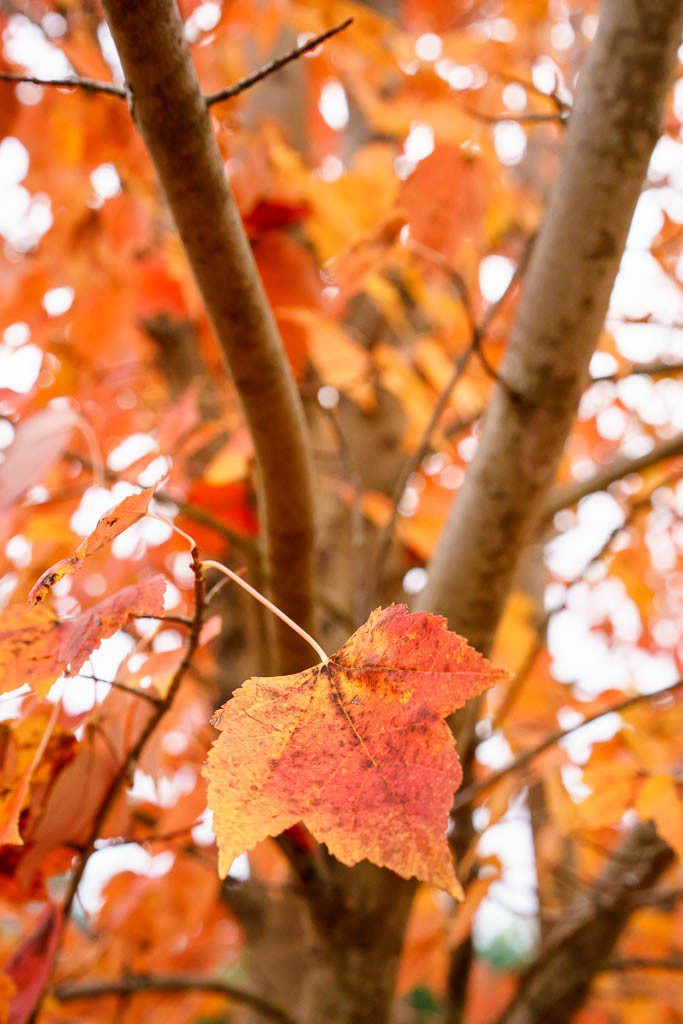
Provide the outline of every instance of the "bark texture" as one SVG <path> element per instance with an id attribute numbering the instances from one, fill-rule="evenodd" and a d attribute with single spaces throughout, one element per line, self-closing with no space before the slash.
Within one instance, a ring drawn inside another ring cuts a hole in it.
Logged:
<path id="1" fill-rule="evenodd" d="M 444 614 L 454 628 L 481 650 L 488 651 L 520 556 L 538 523 L 587 379 L 589 362 L 598 340 L 635 206 L 660 129 L 681 28 L 683 6 L 679 0 L 608 0 L 602 5 L 598 31 L 581 74 L 569 125 L 560 174 L 553 188 L 548 211 L 532 254 L 525 290 L 501 372 L 509 388 L 498 387 L 486 415 L 481 440 L 430 566 L 428 583 L 420 598 L 420 606 Z"/>
<path id="2" fill-rule="evenodd" d="M 635 907 L 632 896 L 654 884 L 675 859 L 672 851 L 657 835 L 652 825 L 641 824 L 633 828 L 612 860 L 605 867 L 588 893 L 580 895 L 555 930 L 551 932 L 539 955 L 522 979 L 515 997 L 497 1024 L 569 1024 L 585 999 L 593 979 L 608 959 Z"/>
<path id="3" fill-rule="evenodd" d="M 445 615 L 451 626 L 484 653 L 488 653 L 521 558 L 541 522 L 551 486 L 588 377 L 589 362 L 600 335 L 633 213 L 660 130 L 683 20 L 681 0 L 607 0 L 601 6 L 599 29 L 580 77 L 559 173 L 527 273 L 525 290 L 500 373 L 507 386 L 497 387 L 485 417 L 481 439 L 430 565 L 428 583 L 417 606 Z M 470 939 L 454 953 L 449 979 L 450 1019 L 459 1020 L 466 999 L 471 952 Z M 472 702 L 453 722 L 463 763 L 465 786 L 470 776 L 478 702 Z M 588 966 L 566 999 L 576 1008 L 583 1002 L 597 965 Z M 455 850 L 466 846 L 472 834 L 471 818 L 466 809 L 456 817 Z M 521 995 L 519 1015 L 504 1024 L 527 1024 Z M 528 1021 L 556 1020 L 555 1009 Z M 617 922 L 614 941 L 628 918 L 621 916 Z M 561 957 L 553 967 L 562 973 Z M 536 995 L 528 989 L 533 1006 Z"/>
<path id="4" fill-rule="evenodd" d="M 520 559 L 537 530 L 557 467 L 586 383 L 590 358 L 599 338 L 632 216 L 659 133 L 683 15 L 680 0 L 609 0 L 603 6 L 600 27 L 582 75 L 565 147 L 562 168 L 528 272 L 526 289 L 502 372 L 508 387 L 498 387 L 487 416 L 480 445 L 430 567 L 428 586 L 419 599 L 419 607 L 445 614 L 451 626 L 484 652 L 488 652 Z M 307 980 L 304 1022 L 366 1022 L 382 1024 L 391 1018 L 391 986 L 398 959 L 398 945 L 384 949 L 385 928 L 402 929 L 411 886 L 374 870 L 374 886 L 384 894 L 378 909 L 385 920 L 368 919 L 359 931 L 345 926 L 346 950 L 340 954 L 334 932 L 318 927 L 321 940 L 316 969 Z M 467 988 L 471 949 L 468 943 L 458 949 L 449 979 L 453 1010 L 459 1015 Z M 358 968 L 359 945 L 352 934 L 373 937 L 365 946 L 365 963 L 376 976 L 375 986 L 366 991 L 367 969 L 353 982 L 348 967 Z M 576 1008 L 583 1002 L 598 961 L 586 968 L 568 998 Z M 598 931 L 615 941 L 628 916 L 611 914 L 609 923 L 599 920 Z M 472 734 L 476 712 L 462 724 L 461 754 L 466 773 L 473 749 L 465 742 Z M 468 810 L 457 820 L 455 847 L 466 847 L 472 831 Z M 337 877 L 345 903 L 359 892 L 358 869 L 349 878 Z M 582 912 L 596 919 L 601 905 L 596 903 Z M 659 860 L 653 874 L 644 871 L 641 885 L 660 871 Z M 571 938 L 558 936 L 558 949 Z"/>
<path id="5" fill-rule="evenodd" d="M 131 93 L 132 113 L 153 161 L 217 337 L 239 395 L 255 447 L 259 475 L 261 511 L 271 592 L 276 603 L 307 630 L 313 631 L 313 519 L 311 462 L 303 413 L 280 338 L 225 173 L 197 77 L 183 35 L 180 15 L 175 0 L 146 0 L 141 4 L 122 0 L 105 0 L 104 8 Z M 276 658 L 278 671 L 297 671 L 312 662 L 310 649 L 289 628 L 276 624 Z"/>
<path id="6" fill-rule="evenodd" d="M 302 1024 L 386 1024 L 391 1020 L 397 974 L 405 929 L 415 887 L 414 882 L 407 882 L 364 861 L 352 869 L 333 864 L 333 887 L 310 907 L 309 967 L 304 982 L 299 1017 Z"/>

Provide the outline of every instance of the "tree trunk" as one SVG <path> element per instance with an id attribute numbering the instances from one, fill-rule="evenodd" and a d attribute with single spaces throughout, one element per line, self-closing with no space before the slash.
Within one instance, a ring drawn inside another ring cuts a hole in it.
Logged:
<path id="1" fill-rule="evenodd" d="M 310 966 L 306 974 L 299 1016 L 303 1024 L 386 1024 L 391 1020 L 396 980 L 404 934 L 415 885 L 364 862 L 353 869 L 338 867 L 334 872 L 336 884 L 344 887 L 341 897 L 321 901 L 311 907 Z"/>

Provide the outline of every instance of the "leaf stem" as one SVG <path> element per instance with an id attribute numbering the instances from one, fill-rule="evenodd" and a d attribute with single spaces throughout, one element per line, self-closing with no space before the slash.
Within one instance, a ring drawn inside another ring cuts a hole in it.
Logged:
<path id="1" fill-rule="evenodd" d="M 180 528 L 171 520 L 160 514 L 148 510 L 145 514 L 147 517 L 152 518 L 164 524 L 172 529 L 175 533 L 183 538 L 188 544 L 191 550 L 196 547 L 196 542 L 192 536 Z"/>
<path id="2" fill-rule="evenodd" d="M 218 570 L 238 585 L 287 625 L 311 646 L 319 656 L 322 663 L 327 664 L 329 657 L 324 650 L 311 635 L 262 594 L 248 583 L 232 570 L 220 562 L 213 560 L 203 560 L 202 565 L 203 569 L 212 568 Z"/>

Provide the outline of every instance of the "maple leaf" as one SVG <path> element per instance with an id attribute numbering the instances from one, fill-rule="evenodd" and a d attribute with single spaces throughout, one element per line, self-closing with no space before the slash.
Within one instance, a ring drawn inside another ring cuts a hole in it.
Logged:
<path id="1" fill-rule="evenodd" d="M 104 639 L 113 635 L 134 616 L 158 616 L 162 613 L 166 580 L 162 575 L 158 574 L 141 582 L 122 589 L 81 614 L 70 619 L 60 620 L 46 607 L 11 607 L 0 615 L 0 692 L 10 691 L 27 683 L 38 693 L 66 671 L 75 675 L 85 661 Z"/>
<path id="2" fill-rule="evenodd" d="M 236 856 L 301 821 L 341 862 L 352 865 L 365 858 L 406 878 L 414 876 L 460 896 L 446 833 L 451 800 L 463 777 L 453 738 L 444 718 L 506 676 L 456 634 L 448 631 L 445 619 L 426 613 L 409 613 L 402 604 L 376 610 L 330 660 L 292 676 L 248 679 L 216 716 L 215 723 L 222 732 L 210 752 L 205 772 L 219 850 L 219 871 L 224 877 Z"/>
<path id="3" fill-rule="evenodd" d="M 51 714 L 33 753 L 32 759 L 14 782 L 6 799 L 0 799 L 0 846 L 7 845 L 23 845 L 23 840 L 19 828 L 20 817 L 29 792 L 34 774 L 44 754 L 58 717 L 60 707 L 59 703 L 55 703 Z"/>
<path id="4" fill-rule="evenodd" d="M 662 773 L 650 776 L 641 786 L 638 792 L 634 808 L 643 821 L 652 820 L 660 836 L 665 839 L 678 855 L 683 859 L 683 804 L 680 799 L 676 784 L 671 776 Z"/>
<path id="5" fill-rule="evenodd" d="M 62 455 L 77 424 L 78 418 L 72 409 L 50 407 L 26 419 L 18 425 L 13 442 L 0 466 L 0 509 L 8 508 L 35 484 L 39 483 Z"/>
<path id="6" fill-rule="evenodd" d="M 34 929 L 16 950 L 4 968 L 5 974 L 14 984 L 15 989 L 8 1006 L 8 1024 L 24 1024 L 29 1021 L 43 991 L 55 953 L 62 925 L 62 911 L 56 906 L 50 903 L 38 920 Z"/>
<path id="7" fill-rule="evenodd" d="M 156 484 L 126 497 L 100 518 L 95 529 L 79 546 L 73 556 L 59 561 L 46 571 L 32 588 L 28 598 L 28 603 L 34 605 L 43 601 L 54 585 L 65 576 L 75 571 L 89 557 L 110 543 L 118 536 L 146 515 L 156 487 Z"/>

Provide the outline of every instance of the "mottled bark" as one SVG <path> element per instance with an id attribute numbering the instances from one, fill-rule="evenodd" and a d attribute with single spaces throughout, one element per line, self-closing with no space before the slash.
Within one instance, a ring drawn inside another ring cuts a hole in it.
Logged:
<path id="1" fill-rule="evenodd" d="M 305 979 L 299 1016 L 303 1024 L 387 1024 L 391 1021 L 397 974 L 405 929 L 415 887 L 415 883 L 402 880 L 365 862 L 352 869 L 332 864 L 333 888 L 313 905 L 310 912 L 310 968 Z"/>
<path id="2" fill-rule="evenodd" d="M 580 894 L 563 914 L 561 922 L 550 933 L 537 958 L 523 977 L 515 996 L 497 1024 L 569 1024 L 587 996 L 592 981 L 612 952 L 636 905 L 630 897 L 654 884 L 674 860 L 674 853 L 656 834 L 652 825 L 641 824 L 632 829 L 612 860 L 608 862 L 589 892 Z"/>
<path id="3" fill-rule="evenodd" d="M 659 132 L 681 27 L 681 0 L 610 0 L 602 6 L 598 32 L 581 73 L 564 149 L 561 170 L 530 262 L 525 289 L 501 372 L 509 388 L 497 387 L 486 416 L 480 443 L 429 568 L 429 581 L 420 598 L 420 606 L 447 615 L 450 625 L 483 651 L 489 649 L 520 556 L 538 523 L 587 379 L 590 358 L 599 338 L 633 212 Z"/>
<path id="4" fill-rule="evenodd" d="M 551 486 L 587 380 L 589 361 L 599 339 L 635 205 L 647 172 L 650 155 L 659 135 L 666 95 L 672 74 L 683 10 L 680 0 L 610 0 L 602 6 L 599 30 L 582 72 L 564 150 L 561 170 L 531 259 L 525 291 L 500 373 L 508 387 L 498 386 L 485 418 L 481 441 L 429 567 L 429 581 L 419 600 L 419 607 L 445 614 L 451 627 L 467 637 L 480 651 L 488 652 L 522 556 L 541 521 Z M 467 987 L 470 960 L 466 947 L 453 958 L 449 981 L 451 1010 L 457 1019 Z M 469 761 L 477 710 L 475 702 L 460 715 L 455 729 L 461 751 Z M 456 823 L 460 832 L 470 831 L 467 808 Z M 576 1005 L 580 1005 L 586 991 L 576 991 Z M 557 1019 L 551 1013 L 536 1020 Z"/>
<path id="5" fill-rule="evenodd" d="M 144 3 L 108 0 L 103 4 L 130 90 L 133 115 L 152 159 L 238 393 L 254 443 L 259 474 L 261 511 L 271 592 L 276 603 L 305 628 L 312 630 L 313 519 L 311 461 L 303 414 L 283 348 L 225 173 L 197 78 L 183 36 L 179 11 L 173 0 L 148 0 Z M 276 638 L 277 662 L 280 671 L 295 671 L 311 662 L 310 651 L 294 633 L 278 623 Z"/>

